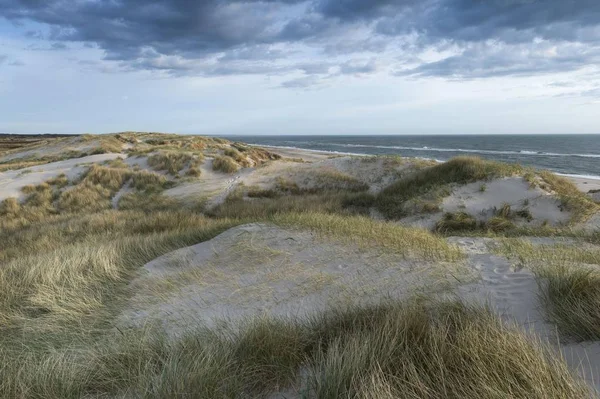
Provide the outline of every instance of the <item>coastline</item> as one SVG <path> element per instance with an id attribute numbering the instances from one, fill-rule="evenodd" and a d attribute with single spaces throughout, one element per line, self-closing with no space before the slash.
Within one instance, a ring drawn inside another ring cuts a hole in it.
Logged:
<path id="1" fill-rule="evenodd" d="M 313 162 L 326 159 L 332 156 L 374 156 L 370 154 L 362 154 L 347 152 L 343 152 L 319 150 L 305 149 L 294 147 L 290 147 L 266 145 L 257 145 L 251 144 L 251 146 L 266 148 L 286 158 L 300 158 L 307 162 Z M 559 173 L 556 174 L 567 178 L 573 182 L 581 192 L 587 193 L 590 191 L 600 190 L 600 176 L 579 175 Z M 444 161 L 435 160 L 439 163 Z"/>

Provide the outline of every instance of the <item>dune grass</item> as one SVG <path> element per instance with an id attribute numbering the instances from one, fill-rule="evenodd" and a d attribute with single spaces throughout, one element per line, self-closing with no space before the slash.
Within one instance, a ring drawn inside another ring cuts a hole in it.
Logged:
<path id="1" fill-rule="evenodd" d="M 504 239 L 498 251 L 506 256 L 514 258 L 534 271 L 540 283 L 541 299 L 548 317 L 557 326 L 560 333 L 567 338 L 579 340 L 600 340 L 600 269 L 596 266 L 600 264 L 600 248 L 581 245 L 535 245 L 523 239 Z"/>
<path id="2" fill-rule="evenodd" d="M 539 274 L 543 278 L 542 293 L 541 298 L 549 318 L 564 336 L 580 341 L 590 340 L 595 341 L 600 340 L 600 270 L 596 270 L 574 266 L 557 265 L 545 269 Z"/>
<path id="3" fill-rule="evenodd" d="M 464 255 L 438 235 L 364 217 L 376 200 L 344 176 L 334 175 L 324 186 L 337 188 L 296 195 L 285 192 L 269 198 L 258 197 L 248 202 L 238 192 L 206 217 L 160 194 L 170 183 L 160 174 L 135 171 L 118 163 L 91 167 L 79 181 L 70 182 L 60 178 L 26 189 L 28 197 L 21 205 L 14 197 L 0 203 L 0 359 L 0 397 L 17 398 L 143 397 L 156 398 L 185 397 L 264 397 L 273 392 L 293 393 L 308 398 L 395 398 L 479 397 L 483 398 L 590 397 L 585 387 L 548 348 L 504 324 L 486 310 L 455 303 L 387 302 L 377 305 L 332 310 L 303 319 L 260 319 L 210 330 L 200 325 L 182 338 L 167 337 L 153 326 L 129 330 L 117 329 L 116 319 L 133 292 L 128 284 L 146 262 L 171 251 L 205 241 L 234 226 L 250 222 L 268 222 L 289 228 L 303 229 L 356 246 L 378 247 L 416 261 L 460 262 Z M 118 142 L 151 141 L 152 152 L 159 146 L 192 151 L 203 146 L 221 152 L 228 143 L 149 134 L 132 137 L 125 134 Z M 237 152 L 249 159 L 270 159 L 268 153 L 246 146 L 234 146 Z M 118 210 L 111 210 L 111 199 L 128 181 L 134 191 L 121 196 Z M 590 253 L 577 255 L 590 261 L 597 258 Z"/>
<path id="4" fill-rule="evenodd" d="M 154 169 L 158 171 L 166 171 L 173 176 L 177 176 L 184 168 L 189 163 L 194 159 L 192 154 L 184 152 L 177 152 L 171 151 L 169 152 L 161 152 L 148 157 L 148 164 Z"/>
<path id="5" fill-rule="evenodd" d="M 27 347 L 0 345 L 0 353 L 6 361 L 0 371 L 0 394 L 5 397 L 75 398 L 87 396 L 144 397 L 160 398 L 181 397 L 215 398 L 228 397 L 266 397 L 269 393 L 282 392 L 308 398 L 502 398 L 547 398 L 551 397 L 588 398 L 590 394 L 583 382 L 573 375 L 562 360 L 541 344 L 531 340 L 523 333 L 506 326 L 495 316 L 484 309 L 468 307 L 459 303 L 422 304 L 415 302 L 390 302 L 372 306 L 336 309 L 304 319 L 264 319 L 250 320 L 240 326 L 211 330 L 200 327 L 177 340 L 170 341 L 154 330 L 111 333 L 92 343 L 85 339 L 70 342 L 65 350 L 57 350 L 48 342 L 38 342 L 38 351 L 31 353 Z"/>
<path id="6" fill-rule="evenodd" d="M 145 192 L 133 192 L 124 194 L 119 200 L 117 206 L 119 210 L 142 210 L 145 212 L 166 211 L 176 209 L 181 205 L 178 201 L 170 197 L 164 195 L 159 192 L 147 191 Z"/>
<path id="7" fill-rule="evenodd" d="M 524 169 L 520 166 L 515 164 L 508 164 L 471 157 L 457 157 L 448 161 L 429 168 L 421 169 L 405 177 L 383 190 L 378 197 L 376 203 L 378 208 L 387 218 L 394 219 L 406 216 L 408 212 L 403 208 L 406 202 L 427 194 L 432 194 L 440 200 L 442 195 L 435 195 L 436 192 L 443 192 L 449 184 L 463 184 L 523 173 Z"/>
<path id="8" fill-rule="evenodd" d="M 109 168 L 96 165 L 92 165 L 88 170 L 81 181 L 74 187 L 63 192 L 58 199 L 57 205 L 57 209 L 63 212 L 72 212 L 70 213 L 99 211 L 111 207 L 111 198 L 125 183 L 131 176 L 131 172 L 127 170 L 118 168 Z"/>
<path id="9" fill-rule="evenodd" d="M 500 233 L 506 233 L 512 231 L 518 231 L 517 227 L 513 221 L 514 215 L 508 207 L 508 214 L 505 206 L 498 211 L 496 215 L 486 220 L 478 220 L 471 214 L 464 212 L 446 212 L 443 216 L 435 225 L 435 231 L 439 233 L 447 235 L 456 234 L 482 234 L 487 233 L 493 235 Z"/>
<path id="10" fill-rule="evenodd" d="M 207 211 L 211 216 L 257 220 L 266 220 L 272 216 L 277 214 L 295 212 L 312 212 L 333 213 L 345 215 L 367 215 L 372 204 L 373 197 L 365 193 L 357 193 L 338 191 L 319 191 L 318 193 L 308 192 L 302 195 L 283 192 L 278 187 L 274 190 L 257 190 L 250 187 L 247 193 L 252 200 L 248 201 L 243 199 L 243 191 L 238 192 L 238 197 L 230 197 L 222 204 L 213 209 Z"/>
<path id="11" fill-rule="evenodd" d="M 354 192 L 361 192 L 369 190 L 369 185 L 345 173 L 333 170 L 323 170 L 314 174 L 315 182 L 317 187 L 332 191 L 336 190 Z"/>
<path id="12" fill-rule="evenodd" d="M 169 187 L 172 186 L 172 183 L 168 181 L 166 177 L 155 173 L 141 170 L 143 171 L 133 173 L 131 179 L 131 187 L 136 190 L 141 191 L 148 193 L 154 192 L 155 193 L 160 192 Z"/>
<path id="13" fill-rule="evenodd" d="M 346 216 L 314 212 L 282 213 L 274 215 L 270 220 L 278 225 L 312 230 L 321 234 L 367 247 L 381 247 L 391 252 L 398 253 L 410 258 L 428 260 L 457 261 L 463 258 L 461 251 L 456 247 L 450 245 L 442 238 L 435 236 L 427 231 L 422 229 L 405 227 L 392 223 L 376 221 L 370 218 L 362 216 Z"/>
<path id="14" fill-rule="evenodd" d="M 232 158 L 228 156 L 218 156 L 213 159 L 212 170 L 230 174 L 237 172 L 240 168 L 237 162 Z"/>
<path id="15" fill-rule="evenodd" d="M 557 194 L 564 208 L 572 213 L 571 224 L 585 221 L 592 215 L 600 210 L 600 205 L 596 204 L 592 199 L 577 188 L 573 182 L 564 177 L 556 175 L 548 171 L 544 171 L 540 173 L 541 178 L 549 185 L 549 188 Z"/>

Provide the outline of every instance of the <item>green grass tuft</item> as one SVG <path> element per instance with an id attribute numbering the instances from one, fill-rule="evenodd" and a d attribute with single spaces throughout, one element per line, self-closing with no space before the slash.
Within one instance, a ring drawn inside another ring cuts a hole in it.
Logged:
<path id="1" fill-rule="evenodd" d="M 464 184 L 482 180 L 488 180 L 498 177 L 509 176 L 525 172 L 521 166 L 485 160 L 473 157 L 457 157 L 432 167 L 419 170 L 393 184 L 382 191 L 378 197 L 377 204 L 380 211 L 388 218 L 394 219 L 403 217 L 407 215 L 404 205 L 409 200 L 444 189 L 451 184 Z"/>

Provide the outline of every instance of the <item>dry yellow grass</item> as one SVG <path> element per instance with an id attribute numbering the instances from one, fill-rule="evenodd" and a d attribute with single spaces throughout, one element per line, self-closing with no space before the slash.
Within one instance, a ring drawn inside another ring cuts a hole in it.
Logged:
<path id="1" fill-rule="evenodd" d="M 239 166 L 234 159 L 228 156 L 218 156 L 213 159 L 212 167 L 214 171 L 219 171 L 225 173 L 234 173 L 239 170 Z"/>

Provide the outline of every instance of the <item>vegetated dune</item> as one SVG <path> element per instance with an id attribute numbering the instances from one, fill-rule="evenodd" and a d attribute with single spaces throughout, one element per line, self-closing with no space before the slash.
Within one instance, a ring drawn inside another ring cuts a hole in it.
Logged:
<path id="1" fill-rule="evenodd" d="M 240 397 L 389 398 L 396 397 L 535 398 L 596 396 L 600 380 L 600 249 L 598 205 L 585 185 L 542 171 L 466 157 L 443 163 L 396 157 L 363 157 L 274 148 L 264 149 L 216 138 L 128 132 L 113 135 L 52 138 L 0 153 L 0 334 L 0 397 Z"/>

